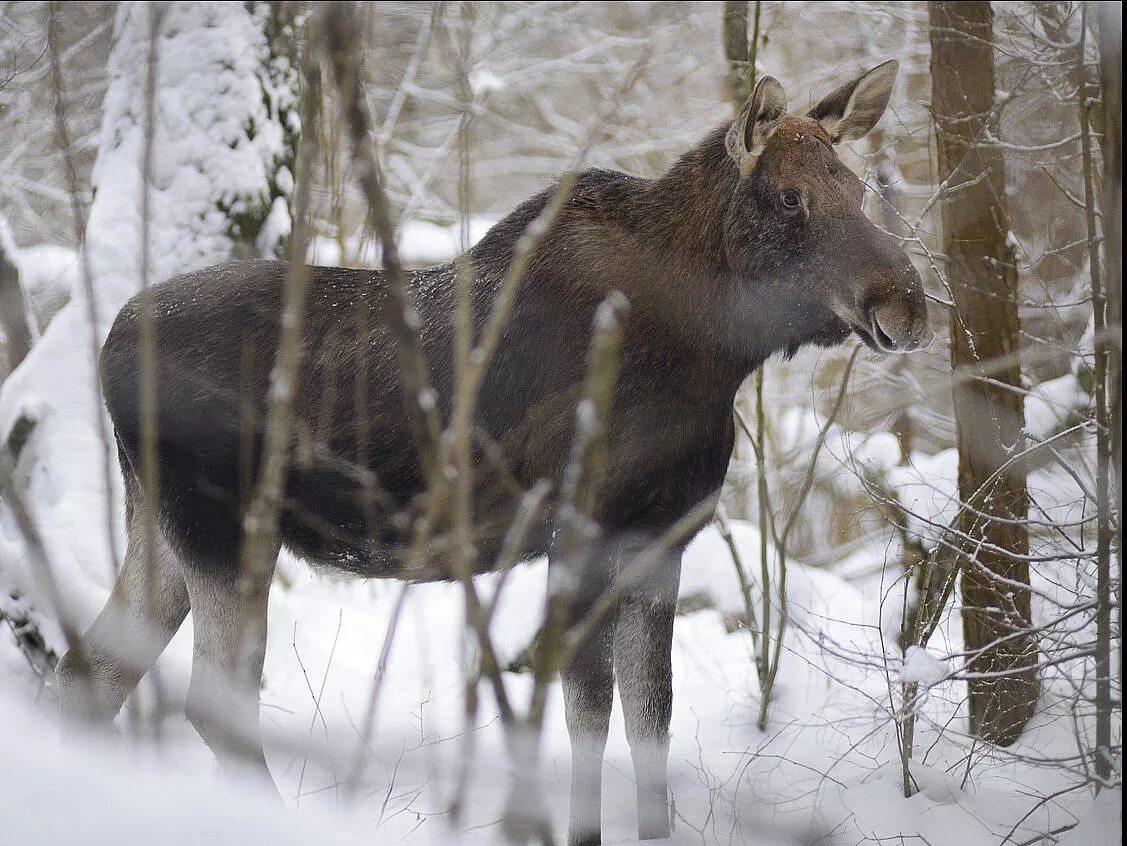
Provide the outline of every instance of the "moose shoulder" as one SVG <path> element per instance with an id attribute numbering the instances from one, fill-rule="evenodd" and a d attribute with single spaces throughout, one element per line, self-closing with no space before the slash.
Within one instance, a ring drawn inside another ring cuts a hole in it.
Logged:
<path id="1" fill-rule="evenodd" d="M 832 92 L 805 115 L 788 114 L 781 84 L 765 77 L 732 123 L 715 130 L 656 181 L 593 169 L 580 175 L 529 262 L 478 397 L 474 439 L 473 512 L 478 570 L 493 563 L 524 491 L 546 479 L 558 491 L 572 441 L 594 314 L 609 292 L 620 291 L 630 303 L 608 424 L 606 469 L 593 510 L 599 526 L 598 561 L 586 568 L 570 611 L 577 620 L 608 590 L 623 562 L 719 490 L 733 445 L 732 408 L 738 385 L 769 356 L 809 344 L 832 345 L 854 334 L 875 349 L 896 353 L 917 348 L 928 332 L 921 280 L 895 241 L 863 217 L 861 182 L 838 161 L 832 146 L 867 134 L 886 109 L 897 67 L 889 61 Z M 141 489 L 140 304 L 134 299 L 119 314 L 102 352 L 103 383 L 126 484 L 129 536 L 126 559 L 111 600 L 82 640 L 89 671 L 71 654 L 58 667 L 66 712 L 109 721 L 192 609 L 195 621 L 195 653 L 188 716 L 221 760 L 247 761 L 266 771 L 258 734 L 256 690 L 231 691 L 232 643 L 241 625 L 237 586 L 243 512 L 256 470 L 288 268 L 276 262 L 243 262 L 190 273 L 154 288 L 159 502 L 146 502 Z M 404 408 L 393 339 L 379 317 L 387 283 L 378 271 L 312 267 L 279 541 L 309 561 L 368 576 L 422 579 L 450 577 L 439 558 L 412 569 L 402 554 L 425 481 Z M 675 548 L 644 578 L 622 589 L 615 614 L 605 619 L 562 673 L 566 716 L 573 749 L 571 843 L 599 842 L 601 766 L 616 676 L 637 776 L 639 832 L 645 838 L 669 836 L 666 769 L 671 699 L 670 647 L 681 554 Z M 457 262 L 411 273 L 407 282 L 419 315 L 419 334 L 442 420 L 449 420 L 455 388 L 454 319 L 460 268 L 472 268 L 471 313 L 478 332 L 484 326 L 522 235 L 555 195 L 553 187 L 521 205 Z M 552 497 L 522 554 L 551 554 Z M 153 514 L 161 528 L 152 584 L 146 584 L 144 524 Z"/>

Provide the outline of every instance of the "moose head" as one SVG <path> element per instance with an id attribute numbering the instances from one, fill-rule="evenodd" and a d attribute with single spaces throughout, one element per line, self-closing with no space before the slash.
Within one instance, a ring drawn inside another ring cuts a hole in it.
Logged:
<path id="1" fill-rule="evenodd" d="M 892 59 L 834 90 L 804 115 L 789 114 L 783 86 L 773 77 L 762 78 L 725 135 L 725 147 L 740 176 L 733 201 L 729 203 L 724 224 L 724 247 L 729 264 L 741 277 L 778 288 L 777 296 L 797 312 L 813 341 L 827 345 L 842 342 L 851 330 L 873 349 L 891 353 L 909 352 L 929 343 L 926 304 L 920 277 L 894 238 L 870 222 L 862 212 L 863 184 L 839 159 L 833 146 L 862 138 L 873 128 L 887 107 L 899 64 Z"/>

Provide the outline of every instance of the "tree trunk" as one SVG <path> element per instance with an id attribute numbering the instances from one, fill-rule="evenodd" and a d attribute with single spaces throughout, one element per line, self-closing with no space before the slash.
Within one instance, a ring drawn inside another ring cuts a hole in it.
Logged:
<path id="1" fill-rule="evenodd" d="M 725 57 L 728 63 L 727 92 L 737 114 L 751 92 L 754 81 L 754 59 L 749 65 L 748 12 L 748 3 L 744 0 L 728 0 L 724 5 L 723 28 L 723 37 Z"/>
<path id="2" fill-rule="evenodd" d="M 1026 470 L 1022 462 L 1006 462 L 1022 449 L 1023 395 L 1007 386 L 1021 387 L 1016 271 L 1010 246 L 1002 151 L 982 144 L 986 131 L 995 128 L 994 97 L 993 17 L 989 2 L 937 2 L 929 5 L 933 110 L 936 126 L 940 178 L 945 186 L 941 212 L 948 275 L 954 306 L 951 316 L 951 362 L 958 375 L 953 389 L 959 459 L 958 490 L 963 504 L 955 528 L 961 543 L 961 585 L 971 733 L 1001 746 L 1015 742 L 1033 712 L 1037 698 L 1036 645 L 1031 629 L 1028 553 Z"/>
<path id="3" fill-rule="evenodd" d="M 1102 216 L 1103 249 L 1106 286 L 1107 327 L 1110 333 L 1121 339 L 1122 333 L 1122 91 L 1122 6 L 1114 3 L 1099 3 L 1096 8 L 1097 14 L 1103 113 L 1102 151 L 1103 155 Z M 1111 459 L 1115 477 L 1116 513 L 1122 515 L 1122 340 L 1108 344 L 1108 381 L 1110 392 L 1108 405 L 1111 418 Z M 1117 524 L 1118 537 L 1115 547 L 1120 576 L 1117 582 L 1119 593 L 1116 606 L 1122 610 L 1121 519 Z M 1120 649 L 1120 682 L 1122 686 L 1122 653 Z"/>
<path id="4" fill-rule="evenodd" d="M 1097 538 L 1096 691 L 1096 750 L 1095 773 L 1100 782 L 1108 784 L 1113 771 L 1112 745 L 1113 699 L 1111 659 L 1113 635 L 1111 547 L 1121 550 L 1121 542 L 1114 545 L 1114 534 L 1121 521 L 1113 521 L 1112 489 L 1119 490 L 1118 511 L 1121 515 L 1121 345 L 1112 341 L 1115 332 L 1121 333 L 1122 244 L 1121 211 L 1122 166 L 1121 153 L 1121 43 L 1122 10 L 1118 4 L 1098 4 L 1099 83 L 1101 88 L 1103 179 L 1101 203 L 1103 244 L 1102 267 L 1097 246 L 1095 216 L 1095 178 L 1088 120 L 1097 101 L 1086 79 L 1082 87 L 1081 121 L 1085 174 L 1085 201 L 1088 214 L 1089 258 L 1092 269 L 1093 324 L 1095 340 L 1097 451 L 1097 473 L 1096 486 L 1098 519 Z M 1081 32 L 1079 59 L 1083 62 L 1086 30 Z M 1121 608 L 1121 567 L 1117 605 Z M 1122 685 L 1122 659 L 1120 650 L 1119 680 Z M 1085 6 L 1081 26 L 1088 24 Z"/>

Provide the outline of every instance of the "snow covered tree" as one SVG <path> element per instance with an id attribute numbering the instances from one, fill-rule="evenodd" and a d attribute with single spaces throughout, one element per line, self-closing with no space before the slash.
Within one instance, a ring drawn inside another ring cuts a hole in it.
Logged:
<path id="1" fill-rule="evenodd" d="M 157 33 L 153 166 L 147 190 L 151 193 L 150 247 L 153 257 L 152 280 L 231 258 L 275 255 L 290 225 L 286 202 L 292 183 L 293 144 L 296 133 L 295 71 L 283 45 L 294 37 L 277 3 L 239 4 L 209 3 L 192 5 L 124 4 L 117 13 L 115 46 L 110 61 L 110 82 L 105 101 L 101 148 L 93 176 L 95 198 L 90 217 L 88 241 L 101 300 L 104 276 L 126 275 L 129 296 L 139 288 L 138 263 L 141 227 L 142 160 L 146 143 L 146 83 L 151 39 Z M 153 13 L 162 16 L 154 28 Z"/>
<path id="2" fill-rule="evenodd" d="M 296 114 L 295 24 L 288 4 L 264 3 L 122 4 L 117 11 L 97 163 L 92 178 L 94 197 L 85 226 L 84 280 L 0 393 L 0 442 L 7 443 L 14 429 L 23 433 L 11 483 L 31 507 L 38 525 L 52 527 L 43 538 L 59 584 L 92 611 L 90 581 L 108 589 L 118 530 L 118 479 L 97 384 L 96 352 L 120 306 L 143 287 L 178 273 L 234 258 L 278 255 L 291 226 L 288 208 L 295 140 L 299 129 Z M 0 587 L 34 591 L 15 563 L 27 559 L 14 535 L 0 539 Z M 89 506 L 107 495 L 106 531 L 98 538 L 79 530 Z M 56 90 L 60 136 L 67 135 L 66 91 Z"/>

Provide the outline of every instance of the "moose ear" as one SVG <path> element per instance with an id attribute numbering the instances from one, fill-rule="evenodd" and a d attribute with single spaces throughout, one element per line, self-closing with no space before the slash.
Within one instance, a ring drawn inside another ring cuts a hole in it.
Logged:
<path id="1" fill-rule="evenodd" d="M 761 153 L 767 141 L 787 111 L 786 95 L 781 85 L 774 77 L 767 76 L 761 79 L 727 132 L 725 140 L 727 152 L 739 167 L 742 174 L 748 174 Z"/>
<path id="2" fill-rule="evenodd" d="M 854 80 L 840 87 L 825 97 L 807 115 L 818 121 L 834 144 L 855 140 L 864 136 L 875 126 L 887 107 L 898 71 L 898 62 L 894 59 L 881 64 Z"/>

